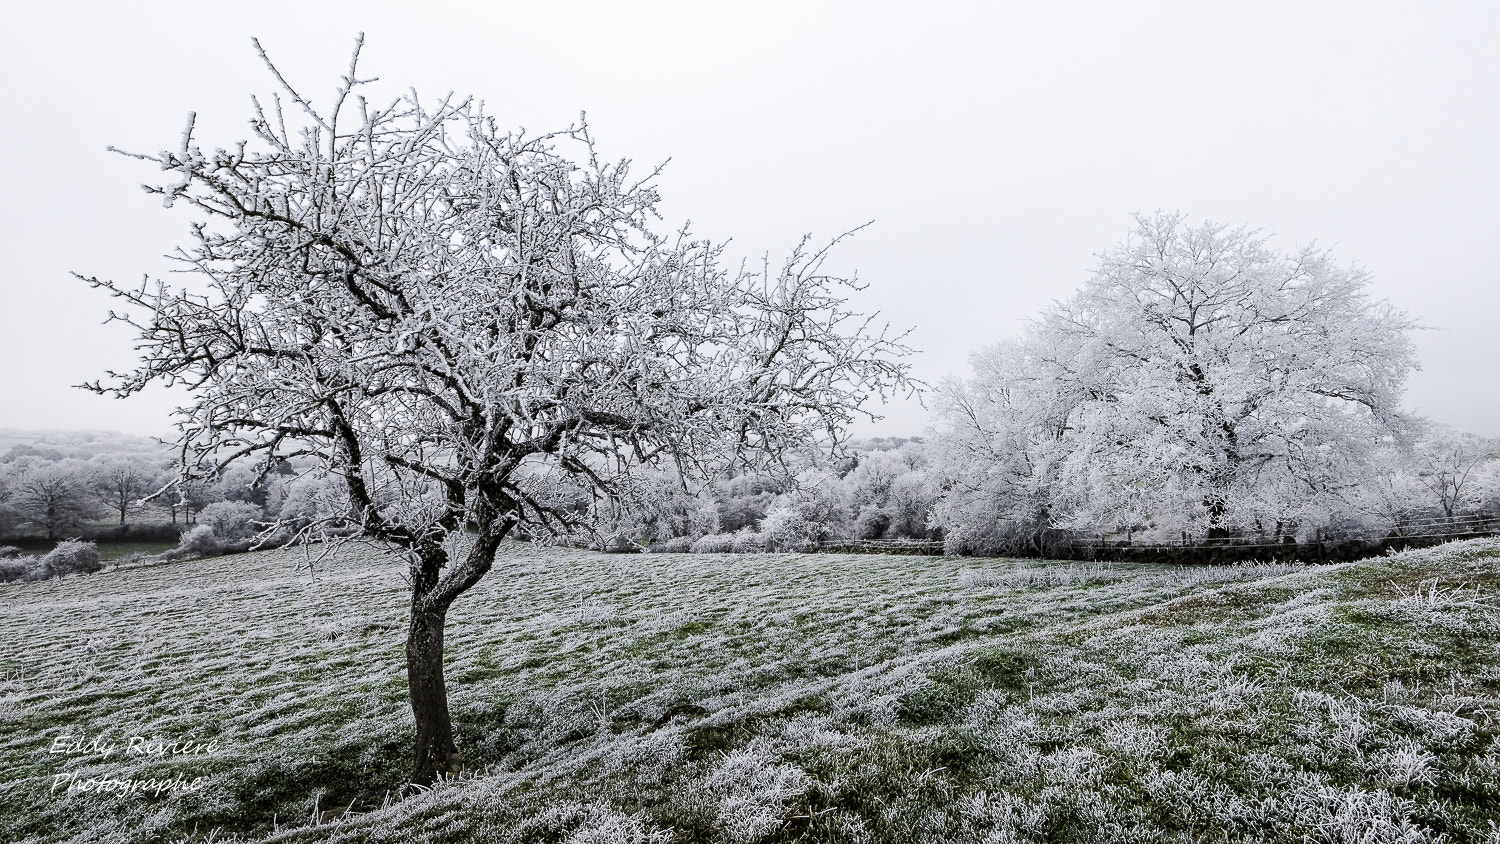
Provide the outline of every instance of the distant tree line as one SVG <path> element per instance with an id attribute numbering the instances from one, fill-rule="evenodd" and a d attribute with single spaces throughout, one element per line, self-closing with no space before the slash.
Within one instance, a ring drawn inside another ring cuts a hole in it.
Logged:
<path id="1" fill-rule="evenodd" d="M 1034 487 L 1029 490 L 997 483 L 989 488 L 967 486 L 984 465 L 949 439 L 875 439 L 850 443 L 851 457 L 835 467 L 800 471 L 785 479 L 753 474 L 726 478 L 692 497 L 662 477 L 654 506 L 616 524 L 613 533 L 594 540 L 599 548 L 660 552 L 797 552 L 858 540 L 942 540 L 947 555 L 1066 556 L 1072 548 L 1106 542 L 1144 547 L 1230 543 L 1255 548 L 1322 542 L 1371 545 L 1390 540 L 1414 541 L 1500 531 L 1500 442 L 1437 424 L 1423 423 L 1405 447 L 1389 443 L 1369 454 L 1369 471 L 1357 482 L 1319 499 L 1279 501 L 1284 519 L 1209 539 L 1207 531 L 1190 523 L 1191 513 L 1161 513 L 1152 521 L 1123 526 L 1078 520 L 1060 524 L 1031 509 L 1035 499 L 1077 492 Z"/>
<path id="2" fill-rule="evenodd" d="M 879 437 L 850 442 L 846 459 L 832 465 L 793 461 L 787 472 L 727 476 L 695 494 L 666 472 L 657 476 L 641 499 L 651 504 L 619 513 L 569 541 L 609 550 L 665 552 L 803 552 L 856 540 L 943 541 L 945 554 L 982 556 L 1065 554 L 1069 546 L 1104 541 L 1139 545 L 1197 543 L 1209 539 L 1205 530 L 1193 534 L 1192 511 L 1160 514 L 1133 524 L 1048 520 L 1036 508 L 1036 501 L 1078 493 L 995 478 L 996 461 L 977 460 L 971 442 L 955 438 L 951 428 L 939 439 Z M 339 484 L 290 463 L 260 479 L 243 466 L 226 469 L 216 480 L 169 488 L 152 503 L 141 500 L 174 482 L 171 460 L 163 452 L 133 450 L 115 445 L 115 452 L 82 455 L 44 446 L 12 446 L 0 459 L 0 499 L 6 532 L 0 545 L 23 539 L 115 538 L 120 527 L 180 541 L 167 559 L 226 553 L 287 544 L 300 532 L 337 534 L 348 529 L 348 506 Z M 1247 543 L 1374 542 L 1392 538 L 1413 540 L 1500 528 L 1500 442 L 1441 425 L 1421 422 L 1409 444 L 1386 443 L 1368 454 L 1366 474 L 1333 495 L 1280 502 L 1283 519 L 1253 525 L 1236 538 Z M 12 548 L 10 569 L 0 566 L 0 580 L 31 579 L 86 570 L 86 564 L 46 566 Z M 582 491 L 561 489 L 559 496 L 573 495 L 580 515 L 590 506 Z M 32 567 L 26 578 L 16 559 Z M 990 485 L 973 485 L 976 474 Z"/>
<path id="3" fill-rule="evenodd" d="M 1018 337 L 983 349 L 973 357 L 973 375 L 939 387 L 934 438 L 862 455 L 840 468 L 803 469 L 794 484 L 747 476 L 722 480 L 696 502 L 674 500 L 667 481 L 657 499 L 670 511 L 634 531 L 651 549 L 711 551 L 800 550 L 846 539 L 943 539 L 948 554 L 1064 556 L 1182 548 L 1216 550 L 1238 558 L 1306 553 L 1307 546 L 1339 545 L 1341 557 L 1452 537 L 1500 532 L 1500 442 L 1433 423 L 1399 408 L 1405 379 L 1416 364 L 1409 317 L 1370 294 L 1368 275 L 1311 246 L 1283 255 L 1258 232 L 1159 213 L 1139 216 L 1129 238 L 1101 256 L 1098 270 L 1076 294 L 1045 309 Z"/>
<path id="4" fill-rule="evenodd" d="M 101 567 L 95 542 L 176 542 L 179 546 L 165 555 L 169 558 L 239 551 L 285 544 L 314 523 L 329 529 L 339 523 L 342 504 L 331 481 L 289 461 L 260 476 L 243 466 L 230 467 L 208 479 L 181 479 L 171 452 L 152 440 L 109 433 L 49 432 L 45 434 L 0 433 L 0 553 L 0 582 L 37 579 L 96 571 Z M 44 554 L 22 554 L 23 548 L 44 544 L 56 546 Z"/>
<path id="5" fill-rule="evenodd" d="M 149 538 L 177 541 L 179 546 L 163 554 L 168 559 L 219 554 L 287 544 L 300 533 L 338 534 L 347 530 L 348 502 L 336 480 L 290 461 L 259 478 L 245 465 L 230 466 L 209 480 L 180 480 L 171 454 L 150 441 L 104 435 L 70 445 L 59 431 L 40 441 L 10 445 L 0 457 L 0 544 L 69 543 L 81 537 L 102 541 Z M 791 459 L 785 472 L 726 476 L 695 494 L 666 472 L 649 478 L 642 499 L 653 503 L 623 512 L 563 541 L 628 550 L 721 552 L 804 551 L 846 540 L 941 540 L 945 532 L 938 516 L 942 487 L 923 438 L 877 437 L 851 442 L 846 457 L 832 466 Z M 0 580 L 38 579 L 98 569 L 93 565 L 43 565 L 44 556 L 25 556 L 11 546 Z M 574 498 L 580 515 L 590 506 L 582 490 L 561 486 L 554 494 Z M 553 540 L 551 536 L 521 534 L 519 538 Z"/>
<path id="6" fill-rule="evenodd" d="M 602 543 L 612 551 L 643 547 L 654 552 L 701 552 L 811 551 L 823 545 L 854 539 L 917 540 L 941 539 L 944 531 L 936 516 L 941 487 L 930 465 L 924 439 L 893 437 L 852 441 L 846 458 L 830 466 L 809 461 L 776 474 L 742 474 L 722 478 L 695 496 L 668 473 L 658 477 L 652 505 L 634 513 L 624 513 Z"/>
<path id="7" fill-rule="evenodd" d="M 182 507 L 175 498 L 148 505 L 142 501 L 172 480 L 170 453 L 150 440 L 116 435 L 58 433 L 26 436 L 7 431 L 0 441 L 7 444 L 0 456 L 0 540 L 21 541 L 41 539 L 56 541 L 86 533 L 93 535 L 112 532 L 117 536 L 130 533 L 130 528 L 191 519 L 191 504 Z"/>

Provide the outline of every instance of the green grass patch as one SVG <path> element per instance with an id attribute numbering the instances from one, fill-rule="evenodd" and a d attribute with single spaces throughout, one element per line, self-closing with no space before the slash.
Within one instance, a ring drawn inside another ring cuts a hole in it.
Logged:
<path id="1" fill-rule="evenodd" d="M 411 745 L 402 648 L 407 597 L 399 563 L 364 549 L 307 570 L 297 553 L 265 551 L 0 589 L 0 637 L 25 644 L 0 663 L 0 840 L 459 842 L 1289 841 L 1490 841 L 1500 783 L 1500 615 L 1497 543 L 1476 541 L 1340 566 L 1111 566 L 854 555 L 605 555 L 508 543 L 497 570 L 449 613 L 447 674 L 464 775 L 431 791 L 404 789 Z M 47 752 L 61 734 L 126 741 L 132 736 L 218 738 L 222 749 L 202 758 L 175 760 Z M 203 793 L 156 796 L 53 793 L 56 775 L 143 777 L 170 771 L 208 777 Z"/>

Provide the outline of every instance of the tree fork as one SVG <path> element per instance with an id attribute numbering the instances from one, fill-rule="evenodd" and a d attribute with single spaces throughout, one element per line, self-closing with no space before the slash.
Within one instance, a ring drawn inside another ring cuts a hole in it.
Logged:
<path id="1" fill-rule="evenodd" d="M 458 775 L 462 767 L 462 756 L 456 745 L 447 696 L 443 661 L 446 614 L 453 601 L 469 589 L 491 566 L 500 541 L 508 531 L 509 523 L 502 523 L 500 530 L 486 526 L 462 562 L 471 577 L 452 589 L 439 588 L 440 576 L 449 554 L 441 547 L 430 545 L 419 550 L 420 565 L 413 568 L 412 601 L 406 648 L 408 688 L 416 729 L 412 782 L 419 785 L 429 785 L 442 777 Z"/>

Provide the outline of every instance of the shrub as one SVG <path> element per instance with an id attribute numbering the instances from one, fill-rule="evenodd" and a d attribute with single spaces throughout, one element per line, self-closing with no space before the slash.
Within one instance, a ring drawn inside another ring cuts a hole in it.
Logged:
<path id="1" fill-rule="evenodd" d="M 854 532 L 855 538 L 863 540 L 873 540 L 883 538 L 891 523 L 891 515 L 877 505 L 867 504 L 859 512 L 855 521 Z"/>
<path id="2" fill-rule="evenodd" d="M 211 525 L 200 524 L 183 533 L 179 546 L 168 553 L 175 559 L 190 555 L 207 556 L 222 554 L 225 549 L 225 542 L 215 531 Z"/>
<path id="3" fill-rule="evenodd" d="M 198 515 L 198 525 L 209 527 L 212 531 L 223 543 L 227 544 L 249 539 L 259 532 L 260 526 L 255 523 L 264 517 L 262 509 L 254 503 L 241 501 L 220 501 L 205 506 Z"/>
<path id="4" fill-rule="evenodd" d="M 0 560 L 16 558 L 21 556 L 21 549 L 15 546 L 0 546 Z"/>
<path id="5" fill-rule="evenodd" d="M 13 582 L 28 582 L 43 579 L 43 569 L 38 559 L 33 556 L 7 556 L 0 559 L 0 583 Z"/>
<path id="6" fill-rule="evenodd" d="M 647 550 L 652 553 L 686 553 L 693 550 L 696 541 L 689 537 L 675 537 L 653 543 Z"/>
<path id="7" fill-rule="evenodd" d="M 101 570 L 103 566 L 95 543 L 90 541 L 70 540 L 61 542 L 50 552 L 40 559 L 40 563 L 45 576 L 61 576 L 93 573 Z"/>
<path id="8" fill-rule="evenodd" d="M 295 538 L 294 532 L 286 527 L 278 527 L 271 535 L 253 542 L 254 550 L 280 548 L 292 543 Z"/>
<path id="9" fill-rule="evenodd" d="M 721 533 L 704 536 L 693 542 L 690 549 L 692 553 L 727 553 L 733 550 L 733 546 L 735 539 L 735 534 L 727 533 Z"/>
<path id="10" fill-rule="evenodd" d="M 635 553 L 641 551 L 642 547 L 628 535 L 621 533 L 607 538 L 594 547 L 606 553 Z"/>
<path id="11" fill-rule="evenodd" d="M 176 560 L 199 556 L 209 556 L 247 551 L 253 548 L 278 548 L 291 542 L 295 536 L 289 529 L 281 528 L 265 538 L 260 536 L 262 525 L 259 521 L 264 515 L 262 508 L 254 503 L 241 501 L 220 501 L 204 507 L 198 517 L 199 524 L 182 534 L 178 547 L 158 555 L 165 560 Z"/>
<path id="12" fill-rule="evenodd" d="M 766 536 L 747 527 L 733 535 L 731 550 L 735 553 L 752 553 L 766 550 Z"/>
<path id="13" fill-rule="evenodd" d="M 790 507 L 778 507 L 769 512 L 762 523 L 762 532 L 764 548 L 768 550 L 787 551 L 805 551 L 812 545 L 812 534 L 816 528 L 797 509 Z"/>

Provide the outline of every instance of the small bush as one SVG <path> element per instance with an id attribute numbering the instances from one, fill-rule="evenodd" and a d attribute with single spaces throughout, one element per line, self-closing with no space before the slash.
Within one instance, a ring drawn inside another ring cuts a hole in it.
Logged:
<path id="1" fill-rule="evenodd" d="M 809 522 L 797 509 L 789 507 L 778 507 L 769 512 L 763 521 L 761 535 L 763 549 L 768 550 L 800 552 L 805 551 L 813 545 L 812 536 L 818 530 L 817 526 Z"/>
<path id="2" fill-rule="evenodd" d="M 33 556 L 11 556 L 0 558 L 0 582 L 28 582 L 43 579 L 43 570 L 38 559 Z"/>
<path id="3" fill-rule="evenodd" d="M 0 546 L 0 560 L 16 558 L 21 556 L 21 549 L 15 546 L 10 546 Z"/>
<path id="4" fill-rule="evenodd" d="M 175 556 L 185 556 L 189 555 L 208 556 L 222 554 L 225 549 L 225 540 L 219 536 L 211 525 L 200 524 L 183 533 L 178 548 L 173 550 Z"/>
<path id="5" fill-rule="evenodd" d="M 40 562 L 47 576 L 62 576 L 93 573 L 99 571 L 103 568 L 96 545 L 92 541 L 71 540 L 61 542 L 50 552 L 41 558 Z"/>
<path id="6" fill-rule="evenodd" d="M 733 535 L 733 542 L 730 550 L 736 553 L 753 553 L 766 550 L 766 536 L 759 532 L 746 528 Z"/>
<path id="7" fill-rule="evenodd" d="M 727 553 L 732 551 L 736 535 L 731 533 L 723 533 L 704 536 L 693 542 L 690 549 L 692 553 Z"/>
<path id="8" fill-rule="evenodd" d="M 178 547 L 159 555 L 160 559 L 170 561 L 254 550 L 279 548 L 292 542 L 295 536 L 291 530 L 283 527 L 267 536 L 261 537 L 263 510 L 250 502 L 226 501 L 208 505 L 199 513 L 199 523 L 182 534 Z"/>
<path id="9" fill-rule="evenodd" d="M 24 576 L 28 567 L 23 563 L 16 559 L 11 557 L 0 558 L 0 582 L 12 582 L 21 580 Z"/>
<path id="10" fill-rule="evenodd" d="M 875 505 L 865 505 L 858 514 L 855 521 L 854 532 L 855 538 L 863 540 L 875 540 L 884 537 L 891 524 L 891 515 Z"/>
<path id="11" fill-rule="evenodd" d="M 605 539 L 596 546 L 590 546 L 606 553 L 637 553 L 643 548 L 629 536 L 623 533 L 611 536 Z"/>
<path id="12" fill-rule="evenodd" d="M 222 501 L 207 505 L 199 512 L 197 520 L 200 527 L 207 526 L 223 543 L 228 544 L 248 540 L 257 534 L 261 528 L 256 522 L 262 519 L 264 514 L 261 508 L 253 503 L 240 501 Z"/>
<path id="13" fill-rule="evenodd" d="M 292 543 L 296 537 L 293 531 L 285 527 L 280 527 L 268 537 L 254 541 L 251 546 L 256 550 L 280 548 Z"/>
<path id="14" fill-rule="evenodd" d="M 652 553 L 686 553 L 692 551 L 695 543 L 691 537 L 675 537 L 653 543 L 647 550 Z"/>

